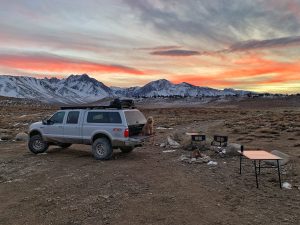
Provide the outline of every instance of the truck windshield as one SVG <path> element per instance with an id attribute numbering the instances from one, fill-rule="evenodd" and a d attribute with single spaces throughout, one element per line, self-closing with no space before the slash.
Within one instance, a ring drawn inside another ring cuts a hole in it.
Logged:
<path id="1" fill-rule="evenodd" d="M 146 123 L 146 119 L 144 115 L 139 111 L 127 111 L 123 112 L 125 113 L 126 120 L 128 125 L 131 126 L 129 125 L 144 124 Z"/>

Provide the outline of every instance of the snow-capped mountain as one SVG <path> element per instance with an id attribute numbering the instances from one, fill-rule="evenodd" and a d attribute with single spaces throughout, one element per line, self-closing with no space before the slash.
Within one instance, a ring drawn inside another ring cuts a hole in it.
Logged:
<path id="1" fill-rule="evenodd" d="M 220 90 L 207 87 L 198 87 L 185 82 L 178 84 L 174 84 L 167 80 L 163 79 L 151 82 L 142 87 L 118 88 L 120 87 L 108 87 L 95 79 L 84 74 L 82 75 L 71 75 L 68 77 L 63 79 L 51 78 L 52 79 L 47 78 L 39 79 L 31 77 L 0 75 L 0 96 L 14 97 L 19 98 L 36 99 L 44 102 L 66 104 L 77 104 L 95 102 L 105 98 L 122 97 L 127 97 L 131 98 L 142 97 L 173 96 L 189 96 L 193 97 L 202 96 L 214 96 L 237 95 L 235 94 L 243 95 L 250 92 L 231 89 Z"/>
<path id="2" fill-rule="evenodd" d="M 39 79 L 31 77 L 15 76 L 0 76 L 0 95 L 3 96 L 20 98 L 37 99 L 44 102 L 55 103 L 70 104 L 75 103 L 77 104 L 91 102 L 107 97 L 114 97 L 111 89 L 100 82 L 92 78 L 85 74 L 81 75 L 72 75 L 65 79 L 59 79 L 55 78 L 47 79 L 49 78 Z"/>
<path id="3" fill-rule="evenodd" d="M 128 97 L 130 98 L 135 96 L 136 91 L 140 89 L 140 87 L 136 86 L 134 87 L 125 88 L 115 87 L 110 87 L 115 96 L 124 97 Z"/>
<path id="4" fill-rule="evenodd" d="M 125 89 L 117 88 L 112 88 L 114 94 L 118 96 L 135 97 L 150 97 L 165 96 L 163 97 L 172 96 L 198 97 L 205 96 L 214 96 L 237 95 L 243 95 L 249 93 L 249 91 L 244 91 L 229 89 L 220 90 L 207 87 L 199 87 L 185 82 L 178 84 L 174 84 L 169 81 L 165 79 L 160 79 L 162 80 L 153 81 L 149 83 L 142 87 L 124 88 Z"/>
<path id="5" fill-rule="evenodd" d="M 135 92 L 135 95 L 140 96 L 152 97 L 157 96 L 173 96 L 177 95 L 182 96 L 209 96 L 224 95 L 220 91 L 215 89 L 203 87 L 199 87 L 186 83 L 174 84 L 167 80 L 163 79 L 155 81 L 154 81 L 147 84 L 146 85 Z"/>

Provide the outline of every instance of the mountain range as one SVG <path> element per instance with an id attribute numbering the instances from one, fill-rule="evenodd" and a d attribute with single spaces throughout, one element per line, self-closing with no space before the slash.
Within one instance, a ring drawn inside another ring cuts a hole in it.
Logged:
<path id="1" fill-rule="evenodd" d="M 32 77 L 3 75 L 0 75 L 0 96 L 14 97 L 19 98 L 36 99 L 43 102 L 65 104 L 79 104 L 93 102 L 106 98 L 120 97 L 137 98 L 143 97 L 174 96 L 189 96 L 194 97 L 213 96 L 244 95 L 250 93 L 247 91 L 228 89 L 220 90 L 207 87 L 199 87 L 185 82 L 178 84 L 174 84 L 169 81 L 164 79 L 153 81 L 141 87 L 131 87 L 127 88 L 113 87 L 109 87 L 97 80 L 88 76 L 86 73 L 82 75 L 70 75 L 69 77 L 61 79 L 55 78 L 46 78 L 40 79 Z"/>

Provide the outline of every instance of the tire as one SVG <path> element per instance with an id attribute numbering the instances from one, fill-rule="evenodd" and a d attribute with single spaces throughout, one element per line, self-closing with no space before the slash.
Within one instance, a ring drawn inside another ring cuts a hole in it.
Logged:
<path id="1" fill-rule="evenodd" d="M 60 143 L 56 145 L 58 145 L 58 146 L 64 149 L 69 147 L 73 144 L 67 143 Z"/>
<path id="2" fill-rule="evenodd" d="M 99 138 L 95 140 L 92 145 L 92 153 L 95 159 L 98 160 L 107 160 L 111 159 L 113 151 L 113 149 L 110 142 L 107 138 Z"/>
<path id="3" fill-rule="evenodd" d="M 120 147 L 120 149 L 122 152 L 123 153 L 129 153 L 135 148 L 128 146 L 124 147 Z"/>
<path id="4" fill-rule="evenodd" d="M 28 142 L 28 146 L 29 150 L 35 154 L 41 153 L 45 152 L 48 148 L 49 147 L 48 143 L 44 141 L 41 135 L 35 135 L 31 137 L 30 137 Z"/>

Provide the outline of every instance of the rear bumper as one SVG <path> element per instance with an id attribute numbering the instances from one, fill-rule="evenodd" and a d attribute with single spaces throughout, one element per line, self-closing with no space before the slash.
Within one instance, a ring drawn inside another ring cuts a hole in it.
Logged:
<path id="1" fill-rule="evenodd" d="M 146 139 L 150 137 L 148 136 L 134 136 L 121 140 L 116 140 L 112 141 L 112 142 L 113 147 L 131 147 L 135 148 L 136 147 L 140 147 L 144 144 Z"/>
<path id="2" fill-rule="evenodd" d="M 140 138 L 130 138 L 123 140 L 114 140 L 112 143 L 113 147 L 139 147 L 143 146 L 145 140 L 146 139 L 142 137 Z"/>

